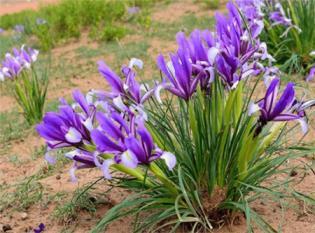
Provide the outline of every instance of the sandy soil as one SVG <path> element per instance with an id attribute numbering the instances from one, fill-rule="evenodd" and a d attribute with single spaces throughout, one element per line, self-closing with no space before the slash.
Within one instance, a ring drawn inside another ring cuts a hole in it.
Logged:
<path id="1" fill-rule="evenodd" d="M 27 211 L 27 218 L 22 220 L 21 212 L 15 211 L 11 209 L 0 213 L 0 224 L 10 224 L 13 233 L 27 232 L 41 222 L 45 223 L 49 233 L 61 232 L 67 229 L 71 232 L 76 232 L 80 233 L 88 232 L 101 216 L 105 214 L 107 210 L 120 201 L 130 193 L 120 189 L 114 189 L 107 196 L 109 203 L 101 206 L 92 217 L 84 211 L 80 212 L 78 219 L 66 225 L 57 222 L 50 216 L 57 204 L 53 203 L 33 205 Z M 12 144 L 10 148 L 5 155 L 0 157 L 0 185 L 5 184 L 12 184 L 39 171 L 43 171 L 47 170 L 47 164 L 42 157 L 31 160 L 34 148 L 45 144 L 34 132 L 28 134 L 25 138 L 11 142 Z M 285 212 L 283 207 L 269 201 L 262 200 L 254 204 L 255 210 L 264 216 L 275 227 L 282 223 L 282 232 L 287 233 L 310 233 L 315 232 L 315 216 L 309 213 L 303 203 L 294 203 L 300 206 L 297 212 L 290 210 Z M 65 198 L 71 198 L 72 193 L 79 187 L 96 179 L 102 175 L 97 169 L 77 171 L 78 183 L 70 182 L 68 172 L 71 165 L 67 165 L 61 171 L 39 181 L 44 187 L 46 193 L 52 194 L 60 192 L 64 192 L 67 194 Z M 166 21 L 173 21 L 177 18 L 190 13 L 200 14 L 200 12 L 205 12 L 200 5 L 193 4 L 193 1 L 178 1 L 168 5 L 165 9 L 156 10 L 153 16 L 153 20 Z M 69 77 L 69 81 L 82 91 L 86 91 L 92 88 L 106 88 L 104 80 L 98 74 L 92 74 L 88 76 L 76 77 Z M 39 1 L 33 1 L 29 2 L 23 1 L 0 0 L 0 14 L 10 13 L 19 11 L 23 9 L 36 9 L 39 5 Z M 68 53 L 68 58 L 76 62 L 73 56 L 73 50 L 83 45 L 86 45 L 96 49 L 97 44 L 92 44 L 84 37 L 79 41 L 71 43 L 53 50 L 54 56 L 58 57 L 62 54 Z M 295 188 L 301 192 L 314 193 L 315 187 L 315 174 L 309 172 L 306 174 L 299 172 L 294 179 L 298 181 L 304 177 L 303 182 L 295 184 Z M 176 47 L 175 42 L 162 42 L 156 38 L 150 41 L 149 55 L 154 57 L 161 52 L 165 54 L 170 51 L 173 51 Z M 52 99 L 63 96 L 70 96 L 71 92 L 71 88 L 63 83 L 62 79 L 52 81 L 48 94 L 48 98 Z M 132 219 L 126 218 L 111 225 L 106 232 L 111 233 L 130 233 Z M 226 233 L 230 232 L 237 233 L 246 233 L 246 224 L 243 218 L 241 221 L 232 226 L 226 226 L 215 232 Z M 0 96 L 0 111 L 7 111 L 11 109 L 15 106 L 11 96 Z M 15 164 L 9 161 L 9 157 L 15 154 L 19 155 L 23 163 L 19 164 Z M 134 41 L 140 40 L 141 36 L 134 36 L 123 40 Z M 104 193 L 108 188 L 107 185 L 102 184 L 97 187 Z M 107 60 L 113 60 L 113 58 L 109 53 L 101 57 Z M 309 162 L 309 159 L 303 159 L 302 162 Z M 308 135 L 311 140 L 315 134 Z M 93 58 L 95 61 L 101 58 Z M 49 2 L 56 2 L 53 0 L 49 0 Z"/>
<path id="2" fill-rule="evenodd" d="M 14 13 L 19 12 L 23 10 L 27 10 L 31 9 L 35 10 L 39 8 L 41 4 L 50 4 L 55 3 L 59 0 L 0 0 L 0 15 L 2 15 L 10 13 Z"/>

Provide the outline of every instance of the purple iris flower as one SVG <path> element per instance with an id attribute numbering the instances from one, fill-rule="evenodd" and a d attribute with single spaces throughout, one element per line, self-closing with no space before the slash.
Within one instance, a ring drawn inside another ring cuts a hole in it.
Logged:
<path id="1" fill-rule="evenodd" d="M 292 25 L 292 20 L 289 18 L 287 18 L 284 10 L 281 4 L 279 3 L 278 2 L 275 6 L 275 7 L 277 10 L 278 11 L 271 12 L 269 16 L 269 18 L 272 22 L 273 20 L 273 26 L 276 25 L 290 26 Z"/>
<path id="2" fill-rule="evenodd" d="M 111 179 L 111 176 L 109 170 L 110 166 L 114 164 L 122 164 L 130 168 L 136 168 L 140 164 L 148 164 L 153 161 L 160 158 L 164 159 L 169 169 L 172 170 L 176 163 L 176 159 L 174 155 L 168 152 L 165 152 L 158 148 L 154 143 L 152 137 L 144 125 L 143 120 L 138 120 L 132 116 L 128 116 L 128 119 L 120 113 L 116 112 L 112 112 L 109 116 L 102 113 L 97 113 L 97 119 L 99 123 L 99 127 L 91 132 L 91 136 L 97 148 L 100 153 L 110 154 L 114 155 L 113 159 L 107 159 L 100 162 L 100 158 L 96 159 L 96 163 L 103 171 L 105 178 Z"/>
<path id="3" fill-rule="evenodd" d="M 42 223 L 40 223 L 38 227 L 34 229 L 34 233 L 42 233 L 45 229 L 45 225 Z"/>
<path id="4" fill-rule="evenodd" d="M 202 90 L 209 90 L 210 86 L 214 79 L 216 71 L 220 76 L 229 89 L 235 88 L 239 81 L 251 75 L 259 75 L 261 68 L 255 65 L 258 60 L 271 59 L 262 43 L 262 46 L 257 38 L 255 41 L 248 39 L 250 37 L 255 39 L 262 29 L 262 22 L 257 22 L 252 15 L 253 32 L 249 32 L 246 28 L 236 6 L 231 1 L 227 5 L 229 13 L 227 17 L 222 14 L 216 14 L 216 33 L 214 34 L 206 30 L 204 31 L 194 30 L 188 39 L 182 32 L 177 34 L 177 42 L 179 47 L 176 55 L 171 55 L 171 61 L 166 63 L 160 54 L 157 62 L 160 69 L 169 82 L 160 85 L 164 88 L 183 99 L 188 100 L 194 92 L 199 83 Z M 262 21 L 262 13 L 259 11 L 251 14 L 258 15 Z M 255 36 L 249 35 L 255 32 Z"/>
<path id="5" fill-rule="evenodd" d="M 41 124 L 38 124 L 36 128 L 38 132 L 47 142 L 49 148 L 53 149 L 57 148 L 74 146 L 75 147 L 84 149 L 84 144 L 91 144 L 90 132 L 93 128 L 93 124 L 95 111 L 95 106 L 89 104 L 81 93 L 76 90 L 73 94 L 73 98 L 75 99 L 76 103 L 73 108 L 63 101 L 59 108 L 59 113 L 50 112 L 46 113 Z M 79 112 L 74 108 L 78 106 L 82 110 Z"/>
<path id="6" fill-rule="evenodd" d="M 129 15 L 134 15 L 139 13 L 140 12 L 140 8 L 135 6 L 136 7 L 129 7 L 128 10 L 127 9 Z"/>
<path id="7" fill-rule="evenodd" d="M 187 101 L 188 101 L 196 90 L 199 79 L 192 77 L 192 65 L 186 52 L 180 49 L 177 54 L 170 54 L 171 62 L 166 64 L 163 56 L 160 54 L 157 60 L 157 63 L 160 69 L 165 75 L 169 82 L 164 87 L 175 95 Z"/>
<path id="8" fill-rule="evenodd" d="M 250 115 L 257 111 L 260 111 L 259 125 L 257 129 L 256 134 L 258 134 L 266 124 L 270 121 L 289 121 L 298 120 L 302 127 L 302 130 L 305 134 L 307 131 L 307 126 L 306 122 L 304 118 L 305 114 L 304 109 L 308 107 L 313 106 L 314 102 L 309 102 L 302 107 L 302 104 L 298 104 L 298 102 L 295 97 L 294 84 L 290 82 L 287 85 L 280 98 L 277 100 L 279 90 L 280 82 L 280 78 L 276 78 L 271 81 L 264 98 L 260 100 L 257 104 L 251 104 L 249 110 L 249 115 Z"/>
<path id="9" fill-rule="evenodd" d="M 2 62 L 2 66 L 0 72 L 0 79 L 3 80 L 4 80 L 5 77 L 12 79 L 16 78 L 20 73 L 23 69 L 23 67 L 17 58 L 8 53 L 5 55 L 5 59 Z"/>
<path id="10" fill-rule="evenodd" d="M 25 29 L 23 25 L 19 24 L 14 26 L 14 30 L 19 33 L 23 33 Z"/>
<path id="11" fill-rule="evenodd" d="M 258 38 L 264 27 L 263 18 L 264 15 L 261 8 L 265 6 L 264 1 L 265 0 L 237 0 L 236 2 L 239 8 L 244 15 L 247 21 L 251 33 L 251 37 L 255 39 Z M 246 39 L 245 38 L 249 39 L 247 34 L 242 38 Z"/>
<path id="12" fill-rule="evenodd" d="M 36 21 L 37 26 L 38 25 L 42 25 L 47 23 L 47 21 L 45 19 L 41 18 L 37 18 Z"/>
<path id="13" fill-rule="evenodd" d="M 210 87 L 210 85 L 214 79 L 214 69 L 213 67 L 214 59 L 218 51 L 219 50 L 215 47 L 216 43 L 216 40 L 210 31 L 206 30 L 202 31 L 198 30 L 194 30 L 190 35 L 191 36 L 187 39 L 183 32 L 179 32 L 176 37 L 179 48 L 178 49 L 178 53 L 184 53 L 188 56 L 188 60 L 192 63 L 192 75 L 199 78 L 200 84 L 202 90 L 208 90 Z"/>
<path id="14" fill-rule="evenodd" d="M 250 107 L 254 108 L 256 107 L 261 111 L 260 120 L 264 125 L 269 121 L 287 121 L 299 119 L 298 115 L 292 113 L 292 109 L 295 98 L 294 83 L 288 83 L 279 100 L 276 99 L 278 94 L 280 83 L 280 79 L 275 77 L 271 82 L 266 92 L 265 97 L 258 102 L 258 105 L 252 106 Z"/>
<path id="15" fill-rule="evenodd" d="M 0 28 L 0 35 L 6 31 L 2 28 Z"/>
<path id="16" fill-rule="evenodd" d="M 276 3 L 275 7 L 276 9 L 276 11 L 270 13 L 269 15 L 269 19 L 273 22 L 271 26 L 282 25 L 288 28 L 284 31 L 284 33 L 279 37 L 283 37 L 287 35 L 290 29 L 295 28 L 300 34 L 301 30 L 298 26 L 297 26 L 293 24 L 291 19 L 287 17 L 286 16 L 285 12 L 281 4 L 280 3 Z"/>
<path id="17" fill-rule="evenodd" d="M 121 78 L 113 71 L 102 61 L 98 61 L 98 69 L 99 71 L 107 81 L 110 85 L 112 89 L 110 93 L 106 92 L 98 92 L 99 96 L 103 96 L 103 98 L 110 101 L 123 102 L 127 101 L 137 105 L 141 105 L 154 93 L 154 89 L 150 90 L 147 90 L 144 85 L 139 84 L 139 83 L 136 79 L 136 74 L 133 68 L 135 65 L 142 70 L 143 63 L 140 59 L 132 58 L 128 66 L 122 66 L 122 73 L 124 76 L 124 80 Z"/>
<path id="18" fill-rule="evenodd" d="M 235 88 L 239 81 L 245 78 L 251 74 L 258 73 L 253 69 L 256 68 L 248 63 L 255 62 L 260 57 L 254 58 L 254 54 L 258 51 L 259 47 L 259 42 L 253 43 L 249 38 L 248 32 L 245 27 L 236 7 L 233 3 L 229 2 L 227 5 L 229 12 L 228 18 L 223 15 L 218 13 L 217 12 L 216 17 L 217 24 L 216 26 L 219 46 L 219 51 L 220 51 L 216 57 L 216 68 L 222 79 L 229 89 Z"/>
<path id="19" fill-rule="evenodd" d="M 24 45 L 19 49 L 14 48 L 12 54 L 11 53 L 7 53 L 4 60 L 2 61 L 2 65 L 0 69 L 0 80 L 2 80 L 3 81 L 5 77 L 12 79 L 16 78 L 22 71 L 25 68 L 29 69 L 33 63 L 37 60 L 38 52 L 39 51 L 31 48 L 27 48 L 26 49 Z"/>
<path id="20" fill-rule="evenodd" d="M 310 69 L 309 73 L 306 78 L 306 81 L 311 81 L 315 76 L 315 66 L 314 66 Z"/>

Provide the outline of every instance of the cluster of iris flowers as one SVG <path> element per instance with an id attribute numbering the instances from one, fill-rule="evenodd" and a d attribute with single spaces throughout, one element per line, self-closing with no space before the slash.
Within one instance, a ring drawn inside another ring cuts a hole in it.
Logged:
<path id="1" fill-rule="evenodd" d="M 75 162 L 71 171 L 72 178 L 76 179 L 74 173 L 75 169 L 99 167 L 107 180 L 112 178 L 111 170 L 117 170 L 146 183 L 151 189 L 155 185 L 152 175 L 158 179 L 160 184 L 171 190 L 172 195 L 177 195 L 180 191 L 176 182 L 172 177 L 178 172 L 176 167 L 198 159 L 192 158 L 184 159 L 179 150 L 171 149 L 186 144 L 178 141 L 179 135 L 168 131 L 169 139 L 158 137 L 156 132 L 152 127 L 158 126 L 159 122 L 154 122 L 159 109 L 167 102 L 166 95 L 160 96 L 160 92 L 164 90 L 188 106 L 189 122 L 183 122 L 187 127 L 187 137 L 193 137 L 192 150 L 202 150 L 209 143 L 207 135 L 196 135 L 200 118 L 192 112 L 198 110 L 194 105 L 197 99 L 206 110 L 210 106 L 210 111 L 220 111 L 220 105 L 215 106 L 206 104 L 219 96 L 226 112 L 236 117 L 224 116 L 224 123 L 218 117 L 211 119 L 202 119 L 207 123 L 222 124 L 222 131 L 237 134 L 242 115 L 250 117 L 244 130 L 249 139 L 243 139 L 245 143 L 240 142 L 239 157 L 245 159 L 246 153 L 259 153 L 246 147 L 247 142 L 253 143 L 253 146 L 260 146 L 257 140 L 263 140 L 261 133 L 270 122 L 277 122 L 300 121 L 304 134 L 307 130 L 307 121 L 305 109 L 314 105 L 314 101 L 299 101 L 296 97 L 293 83 L 289 82 L 279 98 L 280 87 L 279 70 L 271 64 L 275 61 L 267 50 L 266 44 L 260 41 L 259 36 L 263 28 L 263 18 L 260 9 L 260 0 L 255 4 L 238 4 L 247 17 L 247 22 L 242 18 L 237 7 L 231 2 L 227 3 L 228 16 L 217 13 L 215 32 L 195 30 L 187 37 L 181 32 L 177 34 L 178 51 L 169 55 L 169 60 L 162 55 L 158 56 L 157 63 L 162 75 L 162 81 L 154 83 L 152 89 L 136 80 L 136 69 L 143 69 L 143 62 L 133 57 L 129 64 L 121 68 L 121 76 L 111 70 L 103 60 L 98 63 L 98 70 L 111 87 L 111 91 L 92 90 L 85 95 L 77 90 L 73 92 L 74 104 L 69 104 L 62 98 L 58 112 L 47 112 L 41 124 L 37 125 L 37 131 L 46 141 L 48 148 L 45 158 L 52 163 L 56 162 L 52 151 L 62 148 L 74 149 L 64 155 Z M 245 113 L 242 109 L 242 97 L 237 99 L 242 93 L 245 83 L 251 82 L 250 77 L 263 77 L 267 89 L 263 98 L 257 101 L 251 101 Z M 166 121 L 169 114 L 179 114 L 183 105 L 173 106 L 172 113 L 163 112 Z M 239 158 L 240 170 L 238 176 L 232 174 L 234 179 L 245 177 L 243 162 Z M 217 138 L 222 136 L 220 127 L 209 125 L 210 131 L 217 132 Z M 180 127 L 175 122 L 161 123 L 164 128 Z M 217 184 L 223 189 L 226 184 L 222 175 Z M 218 162 L 218 171 L 223 167 L 221 157 L 211 161 Z M 178 145 L 171 147 L 165 146 L 172 141 L 177 141 Z M 235 122 L 235 129 L 228 131 L 231 127 L 230 122 L 233 118 Z M 212 144 L 209 146 L 224 154 L 224 151 Z M 187 195 L 186 191 L 177 198 L 176 202 Z M 206 157 L 210 150 L 206 149 L 201 154 Z M 207 113 L 209 109 L 204 111 L 206 116 L 210 117 L 212 113 Z M 150 176 L 146 177 L 147 168 L 150 170 Z M 191 176 L 196 176 L 190 166 Z M 217 82 L 224 89 L 216 88 Z M 233 144 L 227 151 L 236 148 Z M 210 167 L 214 165 L 202 164 L 202 166 Z M 254 122 L 254 128 L 249 122 Z M 166 166 L 167 170 L 162 169 Z"/>
<path id="2" fill-rule="evenodd" d="M 9 84 L 13 84 L 14 96 L 17 102 L 20 106 L 23 112 L 23 114 L 27 122 L 31 125 L 38 123 L 42 119 L 45 101 L 46 94 L 48 83 L 48 79 L 47 74 L 42 73 L 40 78 L 35 68 L 34 64 L 36 61 L 39 53 L 38 50 L 23 46 L 20 49 L 14 48 L 12 53 L 6 53 L 4 59 L 1 63 L 0 68 L 0 81 L 4 81 L 7 80 Z"/>
<path id="3" fill-rule="evenodd" d="M 255 0 L 237 0 L 237 4 L 240 10 L 243 14 L 246 19 L 250 22 L 256 22 L 258 28 L 263 29 L 264 27 L 264 20 L 266 20 L 272 29 L 274 26 L 279 26 L 283 27 L 283 32 L 280 36 L 280 38 L 286 38 L 287 40 L 288 33 L 292 30 L 299 34 L 303 31 L 298 26 L 294 24 L 292 19 L 288 13 L 287 14 L 283 6 L 280 1 L 276 0 L 277 1 Z M 309 81 L 313 79 L 315 75 L 315 68 L 314 64 L 306 64 L 310 66 L 308 75 L 305 78 L 306 81 Z M 314 58 L 315 54 L 315 50 L 309 52 L 309 56 Z"/>
<path id="4" fill-rule="evenodd" d="M 24 71 L 22 70 L 30 69 L 32 64 L 36 61 L 39 53 L 38 50 L 33 49 L 31 48 L 27 48 L 23 45 L 20 49 L 14 48 L 12 53 L 6 53 L 3 61 L 0 67 L 0 79 L 2 82 L 6 78 L 10 79 L 14 79 L 18 76 Z"/>

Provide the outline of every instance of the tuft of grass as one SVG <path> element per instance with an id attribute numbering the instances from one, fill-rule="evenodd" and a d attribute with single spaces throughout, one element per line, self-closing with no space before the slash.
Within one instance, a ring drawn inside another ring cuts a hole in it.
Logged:
<path id="1" fill-rule="evenodd" d="M 19 157 L 21 156 L 14 154 L 12 156 L 11 154 L 8 158 L 9 162 L 10 162 L 15 165 L 19 165 L 22 164 L 23 160 L 22 162 Z"/>
<path id="2" fill-rule="evenodd" d="M 203 0 L 203 2 L 206 6 L 208 8 L 214 10 L 219 8 L 220 4 L 220 0 Z"/>
<path id="3" fill-rule="evenodd" d="M 64 224 L 68 224 L 72 222 L 77 219 L 80 211 L 85 211 L 92 216 L 94 215 L 96 211 L 99 204 L 105 204 L 109 203 L 100 197 L 102 196 L 98 195 L 92 194 L 91 190 L 92 190 L 94 185 L 100 181 L 105 179 L 100 178 L 99 179 L 76 190 L 73 195 L 71 199 L 65 203 L 56 207 L 52 215 L 55 219 Z"/>
<path id="4" fill-rule="evenodd" d="M 23 137 L 27 135 L 27 134 L 31 128 L 16 110 L 12 110 L 14 111 L 4 112 L 0 113 L 0 144 L 4 144 L 12 140 L 15 140 Z"/>
<path id="5" fill-rule="evenodd" d="M 41 201 L 43 197 L 43 191 L 44 189 L 42 185 L 38 182 L 37 177 L 34 175 L 24 179 L 24 180 L 17 184 L 12 186 L 13 187 L 4 187 L 0 191 L 2 191 L 0 194 L 1 195 L 0 202 L 0 211 L 2 211 L 11 207 L 18 210 L 26 210 L 31 206 Z"/>
<path id="6" fill-rule="evenodd" d="M 126 30 L 125 28 L 121 26 L 107 25 L 104 29 L 101 35 L 101 40 L 107 41 L 111 41 L 123 38 L 126 34 Z"/>

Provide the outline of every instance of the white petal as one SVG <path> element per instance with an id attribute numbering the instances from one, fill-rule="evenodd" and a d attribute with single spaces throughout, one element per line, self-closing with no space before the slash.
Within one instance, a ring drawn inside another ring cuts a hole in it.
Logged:
<path id="1" fill-rule="evenodd" d="M 111 179 L 112 177 L 110 173 L 110 169 L 109 171 L 110 166 L 114 164 L 114 160 L 110 159 L 106 159 L 108 160 L 103 161 L 101 169 L 102 169 L 103 174 L 106 179 Z"/>
<path id="2" fill-rule="evenodd" d="M 65 136 L 66 140 L 71 143 L 77 143 L 81 141 L 82 137 L 82 136 L 79 131 L 72 127 L 70 127 L 66 135 Z"/>
<path id="3" fill-rule="evenodd" d="M 250 69 L 246 71 L 242 74 L 242 79 L 244 79 L 253 73 L 255 71 L 252 69 Z"/>
<path id="4" fill-rule="evenodd" d="M 129 68 L 134 68 L 132 67 L 136 66 L 140 69 L 144 68 L 143 67 L 143 61 L 139 59 L 135 58 L 131 58 L 130 62 L 129 63 Z"/>
<path id="5" fill-rule="evenodd" d="M 215 60 L 216 57 L 219 52 L 219 49 L 215 47 L 211 47 L 208 51 L 207 56 L 210 63 L 212 65 L 214 64 Z"/>
<path id="6" fill-rule="evenodd" d="M 4 79 L 4 75 L 0 70 L 0 81 L 4 81 L 5 77 Z"/>
<path id="7" fill-rule="evenodd" d="M 164 159 L 167 166 L 169 170 L 171 170 L 175 167 L 176 163 L 176 156 L 173 154 L 169 152 L 164 152 L 161 157 L 163 159 Z"/>
<path id="8" fill-rule="evenodd" d="M 83 123 L 84 126 L 90 131 L 92 131 L 94 129 L 93 124 L 92 117 L 91 119 L 90 117 L 86 119 Z"/>
<path id="9" fill-rule="evenodd" d="M 248 114 L 250 116 L 254 113 L 260 110 L 260 109 L 259 105 L 254 103 L 250 103 L 249 105 Z"/>
<path id="10" fill-rule="evenodd" d="M 305 102 L 305 103 L 302 104 L 301 109 L 303 109 L 303 110 L 312 106 L 315 105 L 315 98 L 314 100 L 310 100 Z"/>
<path id="11" fill-rule="evenodd" d="M 175 77 L 175 70 L 173 65 L 171 61 L 167 62 L 167 67 L 172 76 Z"/>
<path id="12" fill-rule="evenodd" d="M 132 151 L 128 150 L 126 151 L 125 152 L 121 154 L 121 163 L 125 166 L 129 168 L 133 168 L 132 169 L 136 168 L 138 164 L 138 160 L 136 156 Z"/>
<path id="13" fill-rule="evenodd" d="M 128 107 L 124 104 L 122 99 L 120 95 L 119 96 L 113 99 L 113 102 L 116 107 L 122 111 L 125 111 L 127 108 Z"/>
<path id="14" fill-rule="evenodd" d="M 102 167 L 102 164 L 100 162 L 98 157 L 100 153 L 97 151 L 96 150 L 93 154 L 93 160 L 96 166 L 100 168 Z"/>
<path id="15" fill-rule="evenodd" d="M 154 95 L 156 99 L 158 102 L 158 103 L 162 104 L 162 100 L 160 96 L 160 93 L 163 88 L 163 86 L 162 85 L 158 85 L 155 89 L 154 91 Z"/>
<path id="16" fill-rule="evenodd" d="M 308 132 L 308 125 L 306 119 L 302 118 L 300 119 L 298 119 L 299 124 L 300 122 L 301 129 L 304 135 L 305 134 Z"/>
<path id="17" fill-rule="evenodd" d="M 265 75 L 267 76 L 264 76 L 264 83 L 266 86 L 267 87 L 270 85 L 271 81 L 277 77 L 278 76 L 272 75 L 273 76 L 269 75 Z"/>
<path id="18" fill-rule="evenodd" d="M 72 183 L 73 182 L 77 182 L 77 179 L 75 175 L 75 171 L 77 170 L 76 166 L 74 165 L 69 171 Z"/>
<path id="19" fill-rule="evenodd" d="M 123 86 L 123 88 L 126 92 L 129 88 L 129 86 L 128 85 L 124 83 Z"/>
<path id="20" fill-rule="evenodd" d="M 213 82 L 215 78 L 215 71 L 214 67 L 207 67 L 203 70 L 208 71 L 210 77 L 209 80 L 209 84 Z"/>
<path id="21" fill-rule="evenodd" d="M 45 154 L 45 160 L 50 164 L 54 165 L 56 162 L 56 158 L 54 156 L 50 155 L 50 149 L 48 148 L 46 153 Z"/>
<path id="22" fill-rule="evenodd" d="M 235 82 L 234 83 L 232 86 L 231 89 L 232 90 L 236 89 L 237 85 L 238 85 L 239 81 L 237 81 Z"/>
<path id="23" fill-rule="evenodd" d="M 74 156 L 78 154 L 78 150 L 75 150 L 65 153 L 65 157 L 70 158 L 68 159 L 73 159 Z"/>
<path id="24" fill-rule="evenodd" d="M 31 56 L 32 61 L 35 62 L 37 59 L 39 52 L 38 50 L 34 50 L 32 55 Z"/>
<path id="25" fill-rule="evenodd" d="M 313 51 L 311 51 L 309 55 L 311 56 L 315 56 L 315 50 Z"/>
<path id="26" fill-rule="evenodd" d="M 88 92 L 86 95 L 86 100 L 88 104 L 93 104 L 93 93 L 92 92 Z"/>

